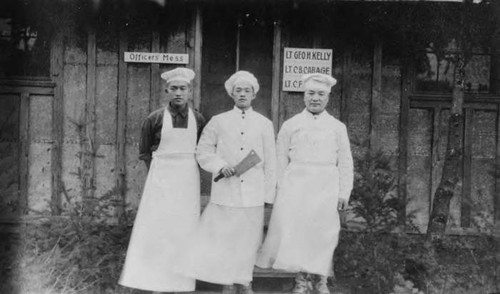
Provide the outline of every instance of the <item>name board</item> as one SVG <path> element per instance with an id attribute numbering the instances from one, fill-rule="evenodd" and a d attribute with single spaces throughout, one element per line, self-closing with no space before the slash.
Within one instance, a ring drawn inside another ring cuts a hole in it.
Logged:
<path id="1" fill-rule="evenodd" d="M 284 48 L 283 77 L 283 91 L 289 91 L 298 92 L 303 91 L 301 77 L 303 74 L 319 73 L 331 75 L 332 73 L 332 49 L 320 49 L 298 48 Z"/>
<path id="2" fill-rule="evenodd" d="M 124 62 L 147 63 L 155 63 L 176 64 L 188 64 L 189 60 L 188 54 L 182 54 L 160 53 L 136 52 L 124 52 Z"/>

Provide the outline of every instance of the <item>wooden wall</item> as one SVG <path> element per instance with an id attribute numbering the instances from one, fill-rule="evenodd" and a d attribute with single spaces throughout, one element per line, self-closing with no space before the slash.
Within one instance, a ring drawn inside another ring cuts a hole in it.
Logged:
<path id="1" fill-rule="evenodd" d="M 19 214 L 38 215 L 34 211 L 57 215 L 65 211 L 67 201 L 110 195 L 119 203 L 126 203 L 126 209 L 135 210 L 139 202 L 147 170 L 138 157 L 138 144 L 141 120 L 165 102 L 160 73 L 176 65 L 124 63 L 123 56 L 124 51 L 188 53 L 190 58 L 188 66 L 198 72 L 192 104 L 208 118 L 232 106 L 223 88 L 223 82 L 237 67 L 253 71 L 262 82 L 262 89 L 256 109 L 273 120 L 277 131 L 283 122 L 303 109 L 302 93 L 281 92 L 282 53 L 284 47 L 333 48 L 333 74 L 339 82 L 333 89 L 328 111 L 346 123 L 353 146 L 355 157 L 360 157 L 365 150 L 358 145 L 366 141 L 373 150 L 380 149 L 393 157 L 399 179 L 398 196 L 409 201 L 403 216 L 414 215 L 417 226 L 424 230 L 428 220 L 431 198 L 439 180 L 445 148 L 450 97 L 418 94 L 413 88 L 414 80 L 413 68 L 390 52 L 398 51 L 380 42 L 342 42 L 327 31 L 318 32 L 313 28 L 297 31 L 296 26 L 286 19 L 267 14 L 257 26 L 240 27 L 240 35 L 238 39 L 238 19 L 221 17 L 225 12 L 209 6 L 201 7 L 190 6 L 174 12 L 182 16 L 166 27 L 133 25 L 120 27 L 108 22 L 82 29 L 74 22 L 53 37 L 51 51 L 51 78 L 43 81 L 0 81 L 0 102 L 10 108 L 1 108 L 2 114 L 13 113 L 6 122 L 14 125 L 12 134 L 6 134 L 0 144 L 1 150 L 10 150 L 0 163 L 13 168 L 1 170 L 0 179 L 7 188 L 2 191 L 2 202 L 19 200 L 18 211 L 10 214 L 1 213 L 8 218 Z M 464 132 L 464 164 L 461 182 L 452 203 L 450 230 L 455 233 L 474 232 L 474 224 L 482 221 L 482 228 L 490 228 L 495 217 L 500 220 L 499 181 L 495 176 L 500 158 L 500 96 L 482 97 L 468 96 L 465 107 L 466 121 Z M 252 42 L 259 30 L 264 32 L 259 42 Z M 118 205 L 114 215 L 119 217 L 125 211 Z M 210 186 L 207 182 L 202 192 L 207 197 Z M 497 75 L 500 70 L 493 68 L 492 75 Z M 209 175 L 204 174 L 204 181 L 210 181 Z"/>
<path id="2" fill-rule="evenodd" d="M 186 7 L 176 11 L 178 22 L 164 27 L 145 25 L 120 28 L 116 23 L 106 22 L 83 28 L 76 21 L 70 22 L 53 36 L 51 50 L 51 77 L 41 81 L 27 80 L 12 80 L 0 81 L 0 99 L 6 118 L 1 121 L 12 130 L 10 135 L 2 133 L 2 166 L 12 166 L 3 173 L 1 178 L 9 188 L 2 191 L 2 215 L 6 221 L 16 221 L 17 217 L 25 215 L 32 217 L 63 214 L 68 208 L 68 203 L 96 197 L 111 196 L 119 203 L 124 201 L 127 210 L 135 210 L 139 202 L 147 171 L 143 162 L 138 159 L 138 151 L 141 123 L 146 116 L 166 101 L 160 74 L 178 65 L 124 63 L 123 56 L 124 51 L 188 53 L 190 58 L 188 66 L 192 68 L 200 68 L 201 38 L 199 34 L 201 22 L 200 10 L 195 7 Z M 196 78 L 192 105 L 199 105 L 199 91 L 200 77 Z M 124 212 L 118 205 L 113 215 L 118 216 Z"/>

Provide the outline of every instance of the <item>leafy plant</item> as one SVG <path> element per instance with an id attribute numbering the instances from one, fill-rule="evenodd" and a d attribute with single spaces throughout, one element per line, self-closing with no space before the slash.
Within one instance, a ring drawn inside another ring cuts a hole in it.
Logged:
<path id="1" fill-rule="evenodd" d="M 12 284 L 23 293 L 51 293 L 115 293 L 131 230 L 127 223 L 114 221 L 114 211 L 119 204 L 117 196 L 120 190 L 116 186 L 98 197 L 84 197 L 91 194 L 87 189 L 94 189 L 93 185 L 84 185 L 85 178 L 83 170 L 86 164 L 98 157 L 97 151 L 98 147 L 92 145 L 85 135 L 85 124 L 76 121 L 72 121 L 79 133 L 80 143 L 80 150 L 76 155 L 80 160 L 81 166 L 77 166 L 74 174 L 81 183 L 82 190 L 79 196 L 70 196 L 67 190 L 62 182 L 64 201 L 62 216 L 45 216 L 39 221 L 26 224 L 20 230 L 20 237 L 22 241 L 17 251 L 18 255 L 13 267 Z M 133 219 L 132 211 L 127 211 L 128 219 Z M 120 293 L 129 293 L 129 290 L 120 289 Z M 92 179 L 88 182 L 93 183 Z"/>
<path id="2" fill-rule="evenodd" d="M 363 156 L 355 160 L 355 179 L 350 202 L 352 219 L 346 226 L 353 228 L 357 226 L 357 230 L 345 231 L 341 232 L 340 244 L 336 252 L 335 268 L 340 275 L 349 280 L 356 293 L 390 293 L 396 283 L 396 277 L 402 276 L 404 269 L 404 254 L 399 249 L 399 243 L 406 234 L 400 230 L 396 231 L 401 225 L 398 220 L 398 214 L 405 205 L 396 195 L 396 177 L 391 156 L 379 151 L 374 152 L 369 150 L 365 143 L 360 147 L 364 149 Z"/>
<path id="3" fill-rule="evenodd" d="M 354 186 L 351 197 L 351 221 L 347 222 L 347 230 L 341 231 L 340 242 L 335 254 L 334 262 L 337 279 L 349 284 L 353 293 L 407 294 L 440 293 L 487 293 L 498 291 L 499 270 L 498 263 L 500 257 L 498 253 L 499 239 L 491 235 L 492 228 L 484 228 L 475 236 L 447 236 L 432 243 L 424 237 L 413 224 L 414 215 L 407 213 L 405 226 L 398 221 L 398 214 L 407 205 L 397 198 L 394 166 L 392 157 L 379 151 L 370 151 L 362 144 L 363 155 L 356 159 L 356 173 Z M 475 221 L 485 224 L 480 215 Z M 492 216 L 484 215 L 487 219 Z"/>

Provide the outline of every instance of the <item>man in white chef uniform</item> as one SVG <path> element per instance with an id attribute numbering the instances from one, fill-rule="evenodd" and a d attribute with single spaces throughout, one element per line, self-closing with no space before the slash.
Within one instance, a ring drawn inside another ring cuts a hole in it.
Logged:
<path id="1" fill-rule="evenodd" d="M 325 109 L 329 100 L 330 89 L 337 82 L 332 76 L 321 74 L 310 74 L 303 77 L 305 109 L 284 123 L 278 135 L 277 144 L 277 165 L 278 191 L 266 239 L 259 253 L 257 266 L 265 268 L 273 268 L 297 273 L 294 294 L 310 293 L 312 283 L 316 293 L 325 294 L 330 293 L 327 284 L 327 276 L 333 274 L 332 264 L 333 254 L 338 242 L 340 228 L 339 211 L 347 206 L 353 183 L 353 164 L 349 141 L 345 125 L 328 113 Z"/>
<path id="2" fill-rule="evenodd" d="M 179 245 L 194 229 L 199 219 L 200 205 L 199 170 L 195 157 L 195 151 L 198 135 L 205 121 L 201 115 L 187 106 L 192 92 L 191 84 L 195 74 L 192 70 L 185 68 L 177 68 L 160 75 L 166 82 L 166 91 L 169 102 L 167 106 L 152 113 L 143 121 L 140 145 L 140 158 L 144 160 L 149 170 L 133 229 L 122 274 L 119 283 L 124 286 L 145 290 L 160 292 L 177 292 L 194 291 L 196 280 L 174 273 L 175 259 L 179 251 Z"/>
<path id="3" fill-rule="evenodd" d="M 212 184 L 210 201 L 202 215 L 199 227 L 194 233 L 194 237 L 187 242 L 186 256 L 187 261 L 181 265 L 181 272 L 196 279 L 223 285 L 223 293 L 252 293 L 251 282 L 258 249 L 262 241 L 265 202 L 273 203 L 275 195 L 275 140 L 273 126 L 270 120 L 252 109 L 251 104 L 259 89 L 258 81 L 250 72 L 238 71 L 225 82 L 226 91 L 235 103 L 234 109 L 212 117 L 204 129 L 197 148 L 197 159 L 202 168 L 216 176 L 223 174 L 224 178 Z M 255 151 L 262 161 L 241 175 L 236 175 L 234 168 L 251 150 Z"/>

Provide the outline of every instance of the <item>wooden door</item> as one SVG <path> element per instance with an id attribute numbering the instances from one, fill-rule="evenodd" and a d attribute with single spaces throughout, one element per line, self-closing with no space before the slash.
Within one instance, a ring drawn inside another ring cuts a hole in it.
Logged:
<path id="1" fill-rule="evenodd" d="M 253 103 L 254 110 L 271 119 L 272 105 L 271 101 L 273 45 L 273 23 L 272 18 L 265 9 L 254 6 L 248 9 L 241 7 L 236 8 L 229 5 L 214 6 L 206 7 L 203 13 L 203 42 L 202 65 L 201 100 L 200 110 L 207 120 L 214 115 L 230 110 L 235 105 L 224 89 L 224 83 L 236 70 L 244 70 L 252 72 L 259 81 L 260 89 Z M 207 196 L 210 192 L 210 174 L 202 173 L 202 194 Z"/>

